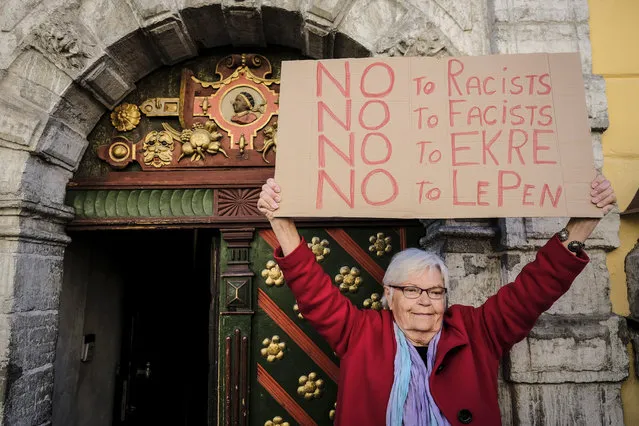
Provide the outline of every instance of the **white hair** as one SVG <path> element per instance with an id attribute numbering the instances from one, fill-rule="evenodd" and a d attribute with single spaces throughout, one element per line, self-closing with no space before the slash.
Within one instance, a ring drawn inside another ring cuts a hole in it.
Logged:
<path id="1" fill-rule="evenodd" d="M 444 282 L 444 287 L 448 289 L 449 285 L 449 279 L 448 270 L 442 258 L 434 253 L 415 248 L 408 248 L 394 255 L 385 273 L 383 280 L 384 286 L 404 284 L 412 277 L 420 274 L 424 271 L 431 268 L 437 269 L 440 273 Z M 384 296 L 381 301 L 384 308 L 388 308 L 390 301 Z M 389 298 L 392 299 L 393 292 L 394 288 L 389 288 Z"/>

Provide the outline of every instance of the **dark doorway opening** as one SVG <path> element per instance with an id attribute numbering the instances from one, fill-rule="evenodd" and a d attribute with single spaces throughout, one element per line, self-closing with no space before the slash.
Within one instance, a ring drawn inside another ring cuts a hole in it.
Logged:
<path id="1" fill-rule="evenodd" d="M 112 233 L 110 238 L 119 240 L 111 247 L 120 247 L 122 252 L 118 255 L 124 287 L 123 295 L 122 346 L 114 404 L 114 425 L 136 426 L 161 424 L 187 426 L 208 424 L 211 418 L 216 419 L 217 382 L 216 351 L 216 319 L 215 304 L 211 302 L 216 299 L 216 236 L 212 230 L 154 230 L 133 232 L 125 231 Z"/>

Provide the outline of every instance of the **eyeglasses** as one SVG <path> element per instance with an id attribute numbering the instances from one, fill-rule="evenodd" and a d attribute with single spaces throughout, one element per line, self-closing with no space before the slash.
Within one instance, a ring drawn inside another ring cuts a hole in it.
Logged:
<path id="1" fill-rule="evenodd" d="M 427 289 L 422 289 L 416 286 L 397 286 L 389 285 L 387 286 L 396 289 L 400 289 L 405 297 L 409 299 L 416 299 L 421 296 L 422 292 L 426 292 L 426 293 L 431 300 L 437 300 L 442 299 L 445 294 L 447 293 L 447 289 L 443 287 L 434 287 Z"/>

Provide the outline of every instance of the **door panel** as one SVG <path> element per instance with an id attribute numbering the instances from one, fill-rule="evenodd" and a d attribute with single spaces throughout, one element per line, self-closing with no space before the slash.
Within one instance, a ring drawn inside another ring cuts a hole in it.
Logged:
<path id="1" fill-rule="evenodd" d="M 261 426 L 279 416 L 282 423 L 328 425 L 332 424 L 331 410 L 335 409 L 339 368 L 339 360 L 327 344 L 294 309 L 295 299 L 286 285 L 268 284 L 262 273 L 273 259 L 273 248 L 277 243 L 272 231 L 260 231 L 253 242 L 251 253 L 251 268 L 255 275 L 255 307 L 251 327 L 250 374 L 250 424 Z M 354 304 L 363 309 L 366 301 L 382 295 L 382 277 L 392 255 L 404 247 L 417 245 L 424 228 L 415 222 L 414 226 L 399 228 L 372 224 L 365 227 L 333 228 L 301 228 L 300 233 L 307 242 L 322 242 L 331 251 L 319 261 L 336 286 L 335 278 L 343 267 L 348 267 L 348 283 L 356 276 L 361 280 L 358 286 L 345 293 Z M 320 395 L 299 395 L 298 388 L 305 387 L 305 391 L 314 391 L 319 383 Z M 308 385 L 309 376 L 315 372 L 314 385 Z M 268 354 L 276 357 L 269 361 Z M 274 272 L 270 278 L 278 278 Z"/>

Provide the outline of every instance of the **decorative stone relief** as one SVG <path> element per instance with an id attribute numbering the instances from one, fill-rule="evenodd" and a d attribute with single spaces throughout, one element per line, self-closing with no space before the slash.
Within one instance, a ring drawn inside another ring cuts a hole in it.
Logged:
<path id="1" fill-rule="evenodd" d="M 418 29 L 411 29 L 408 31 L 399 31 L 392 34 L 381 39 L 377 47 L 378 53 L 383 56 L 426 56 L 438 58 L 456 55 L 456 53 L 447 38 L 436 28 L 432 24 L 428 23 Z"/>
<path id="2" fill-rule="evenodd" d="M 71 24 L 53 20 L 53 21 L 44 22 L 34 29 L 31 35 L 27 40 L 27 44 L 42 53 L 45 57 L 58 66 L 63 69 L 70 69 L 79 70 L 83 69 L 87 62 L 87 59 L 93 56 L 92 50 L 95 45 L 91 42 L 82 39 L 79 32 L 75 26 Z"/>

